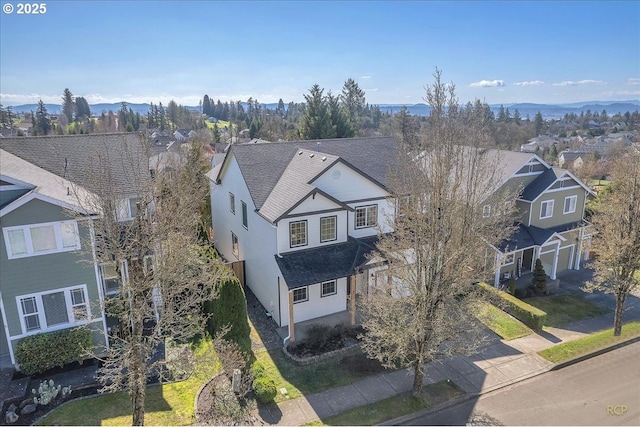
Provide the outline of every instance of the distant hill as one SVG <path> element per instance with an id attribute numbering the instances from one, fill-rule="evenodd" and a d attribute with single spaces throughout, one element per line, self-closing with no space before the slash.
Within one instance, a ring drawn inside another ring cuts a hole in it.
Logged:
<path id="1" fill-rule="evenodd" d="M 516 108 L 524 120 L 528 115 L 531 120 L 539 110 L 545 119 L 558 119 L 569 113 L 574 113 L 578 115 L 583 111 L 589 110 L 600 113 L 603 109 L 610 115 L 618 113 L 622 114 L 640 109 L 640 100 L 629 100 L 627 101 L 588 101 L 580 103 L 562 104 L 545 104 L 525 103 L 503 104 L 504 108 L 508 108 L 511 116 Z M 409 105 L 397 104 L 378 104 L 382 112 L 394 114 L 399 112 L 404 105 L 411 115 L 426 116 L 430 113 L 430 107 L 423 103 Z M 117 112 L 122 104 L 118 103 L 103 103 L 90 105 L 91 110 L 94 115 L 98 115 L 104 112 L 110 111 Z M 11 107 L 15 113 L 31 112 L 37 110 L 37 104 L 26 104 Z M 147 114 L 149 110 L 149 103 L 138 104 L 128 103 L 128 107 L 136 113 Z M 61 114 L 61 104 L 45 104 L 48 112 L 55 115 Z M 496 115 L 500 108 L 501 104 L 491 104 L 490 107 Z M 262 104 L 267 108 L 273 110 L 277 107 L 277 103 Z M 199 111 L 201 107 L 195 106 L 187 106 L 190 110 Z M 242 103 L 245 108 L 246 104 Z"/>

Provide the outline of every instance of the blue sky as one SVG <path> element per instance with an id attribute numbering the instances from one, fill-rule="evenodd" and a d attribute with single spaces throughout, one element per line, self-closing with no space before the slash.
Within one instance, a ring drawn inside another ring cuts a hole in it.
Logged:
<path id="1" fill-rule="evenodd" d="M 0 14 L 0 101 L 4 106 L 43 101 L 57 104 L 65 87 L 91 102 L 168 102 L 171 98 L 184 105 L 197 105 L 205 93 L 220 101 L 257 99 L 262 103 L 300 101 L 314 83 L 337 94 L 347 78 L 354 78 L 365 92 L 369 104 L 411 104 L 423 102 L 424 86 L 432 82 L 435 67 L 442 69 L 444 80 L 455 83 L 460 102 L 481 99 L 491 104 L 524 102 L 563 103 L 593 100 L 627 100 L 640 98 L 640 1 L 533 2 L 499 1 L 494 2 L 368 1 L 279 2 L 269 1 L 238 2 L 224 1 L 46 1 L 45 15 L 17 15 L 18 2 L 1 0 L 4 12 Z M 6 13 L 7 4 L 14 6 L 11 15 Z"/>

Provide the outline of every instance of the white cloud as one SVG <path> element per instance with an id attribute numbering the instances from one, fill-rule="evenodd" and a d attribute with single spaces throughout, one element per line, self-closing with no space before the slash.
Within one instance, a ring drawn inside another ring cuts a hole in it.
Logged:
<path id="1" fill-rule="evenodd" d="M 536 81 L 529 81 L 517 82 L 513 84 L 516 86 L 526 86 L 524 87 L 531 86 L 538 86 L 546 84 L 544 82 L 539 80 L 534 80 Z"/>
<path id="2" fill-rule="evenodd" d="M 627 83 L 629 85 L 640 85 L 640 78 L 628 78 Z"/>
<path id="3" fill-rule="evenodd" d="M 366 92 L 364 93 L 373 92 L 378 92 L 379 90 L 379 88 L 367 88 L 363 90 Z"/>
<path id="4" fill-rule="evenodd" d="M 61 95 L 55 95 L 33 94 L 35 93 L 27 94 L 8 94 L 2 93 L 0 96 L 0 102 L 4 105 L 32 104 L 37 103 L 41 100 L 45 103 L 50 104 L 62 104 Z"/>
<path id="5" fill-rule="evenodd" d="M 494 80 L 490 81 L 486 80 L 480 80 L 482 81 L 472 83 L 468 86 L 471 87 L 500 87 L 505 86 L 505 82 L 502 80 Z"/>
<path id="6" fill-rule="evenodd" d="M 606 82 L 600 80 L 596 80 L 586 79 L 587 80 L 573 81 L 563 81 L 559 83 L 553 83 L 554 86 L 575 86 L 579 85 L 598 84 L 606 84 Z"/>
<path id="7" fill-rule="evenodd" d="M 371 76 L 367 75 L 363 75 L 365 76 L 362 76 L 359 78 L 364 79 L 371 79 Z"/>

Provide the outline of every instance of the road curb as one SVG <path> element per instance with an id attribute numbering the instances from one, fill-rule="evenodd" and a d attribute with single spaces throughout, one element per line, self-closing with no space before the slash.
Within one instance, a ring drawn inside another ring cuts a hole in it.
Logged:
<path id="1" fill-rule="evenodd" d="M 380 423 L 379 425 L 388 426 L 400 425 L 402 423 L 417 417 L 441 410 L 450 406 L 454 406 L 472 399 L 478 397 L 478 394 L 466 394 L 460 397 L 454 399 L 417 412 Z"/>
<path id="2" fill-rule="evenodd" d="M 623 347 L 640 341 L 640 336 L 636 336 L 638 337 L 631 338 L 593 352 L 571 359 L 554 365 L 550 370 L 555 371 L 589 359 Z"/>

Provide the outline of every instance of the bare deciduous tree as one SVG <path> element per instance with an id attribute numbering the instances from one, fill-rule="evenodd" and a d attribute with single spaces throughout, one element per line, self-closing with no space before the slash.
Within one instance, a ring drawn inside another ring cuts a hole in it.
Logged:
<path id="1" fill-rule="evenodd" d="M 614 319 L 614 337 L 621 334 L 625 299 L 640 283 L 640 154 L 629 152 L 614 162 L 611 169 L 614 181 L 594 207 L 594 212 L 591 219 L 596 233 L 593 240 L 593 248 L 597 254 L 594 264 L 595 272 L 595 279 L 584 287 L 587 292 L 600 291 L 614 294 L 616 298 L 616 305 Z"/>
<path id="2" fill-rule="evenodd" d="M 389 178 L 393 200 L 397 203 L 393 233 L 381 235 L 374 258 L 385 261 L 387 268 L 377 272 L 376 285 L 362 301 L 364 335 L 363 350 L 389 367 L 406 367 L 414 371 L 413 396 L 419 396 L 422 392 L 425 364 L 443 355 L 468 354 L 476 350 L 484 340 L 484 334 L 473 314 L 485 297 L 474 283 L 482 278 L 485 253 L 492 250 L 489 245 L 496 245 L 511 234 L 513 220 L 509 212 L 504 212 L 505 202 L 514 200 L 513 191 L 496 188 L 496 183 L 504 182 L 499 165 L 499 151 L 486 149 L 490 142 L 489 131 L 483 124 L 483 117 L 472 115 L 460 121 L 454 86 L 441 82 L 441 72 L 436 69 L 434 85 L 427 87 L 425 100 L 431 108 L 428 126 L 414 151 L 401 146 L 399 164 Z M 489 203 L 497 214 L 483 218 L 483 207 Z"/>
<path id="3" fill-rule="evenodd" d="M 150 376 L 157 376 L 161 381 L 172 374 L 163 357 L 158 357 L 162 350 L 176 344 L 185 345 L 195 336 L 204 332 L 206 317 L 202 312 L 202 303 L 216 297 L 216 284 L 230 273 L 217 259 L 199 245 L 198 232 L 202 206 L 208 197 L 208 183 L 204 174 L 206 167 L 202 162 L 200 149 L 196 146 L 190 150 L 185 159 L 166 163 L 150 174 L 149 160 L 144 145 L 131 144 L 131 139 L 123 139 L 123 143 L 111 146 L 92 154 L 93 171 L 86 186 L 94 195 L 78 200 L 86 211 L 100 213 L 91 220 L 95 245 L 95 255 L 97 263 L 113 265 L 118 274 L 119 287 L 116 294 L 105 298 L 104 307 L 107 317 L 116 320 L 118 326 L 110 328 L 109 337 L 110 346 L 98 375 L 105 391 L 126 390 L 130 392 L 134 425 L 144 425 L 146 384 Z"/>

